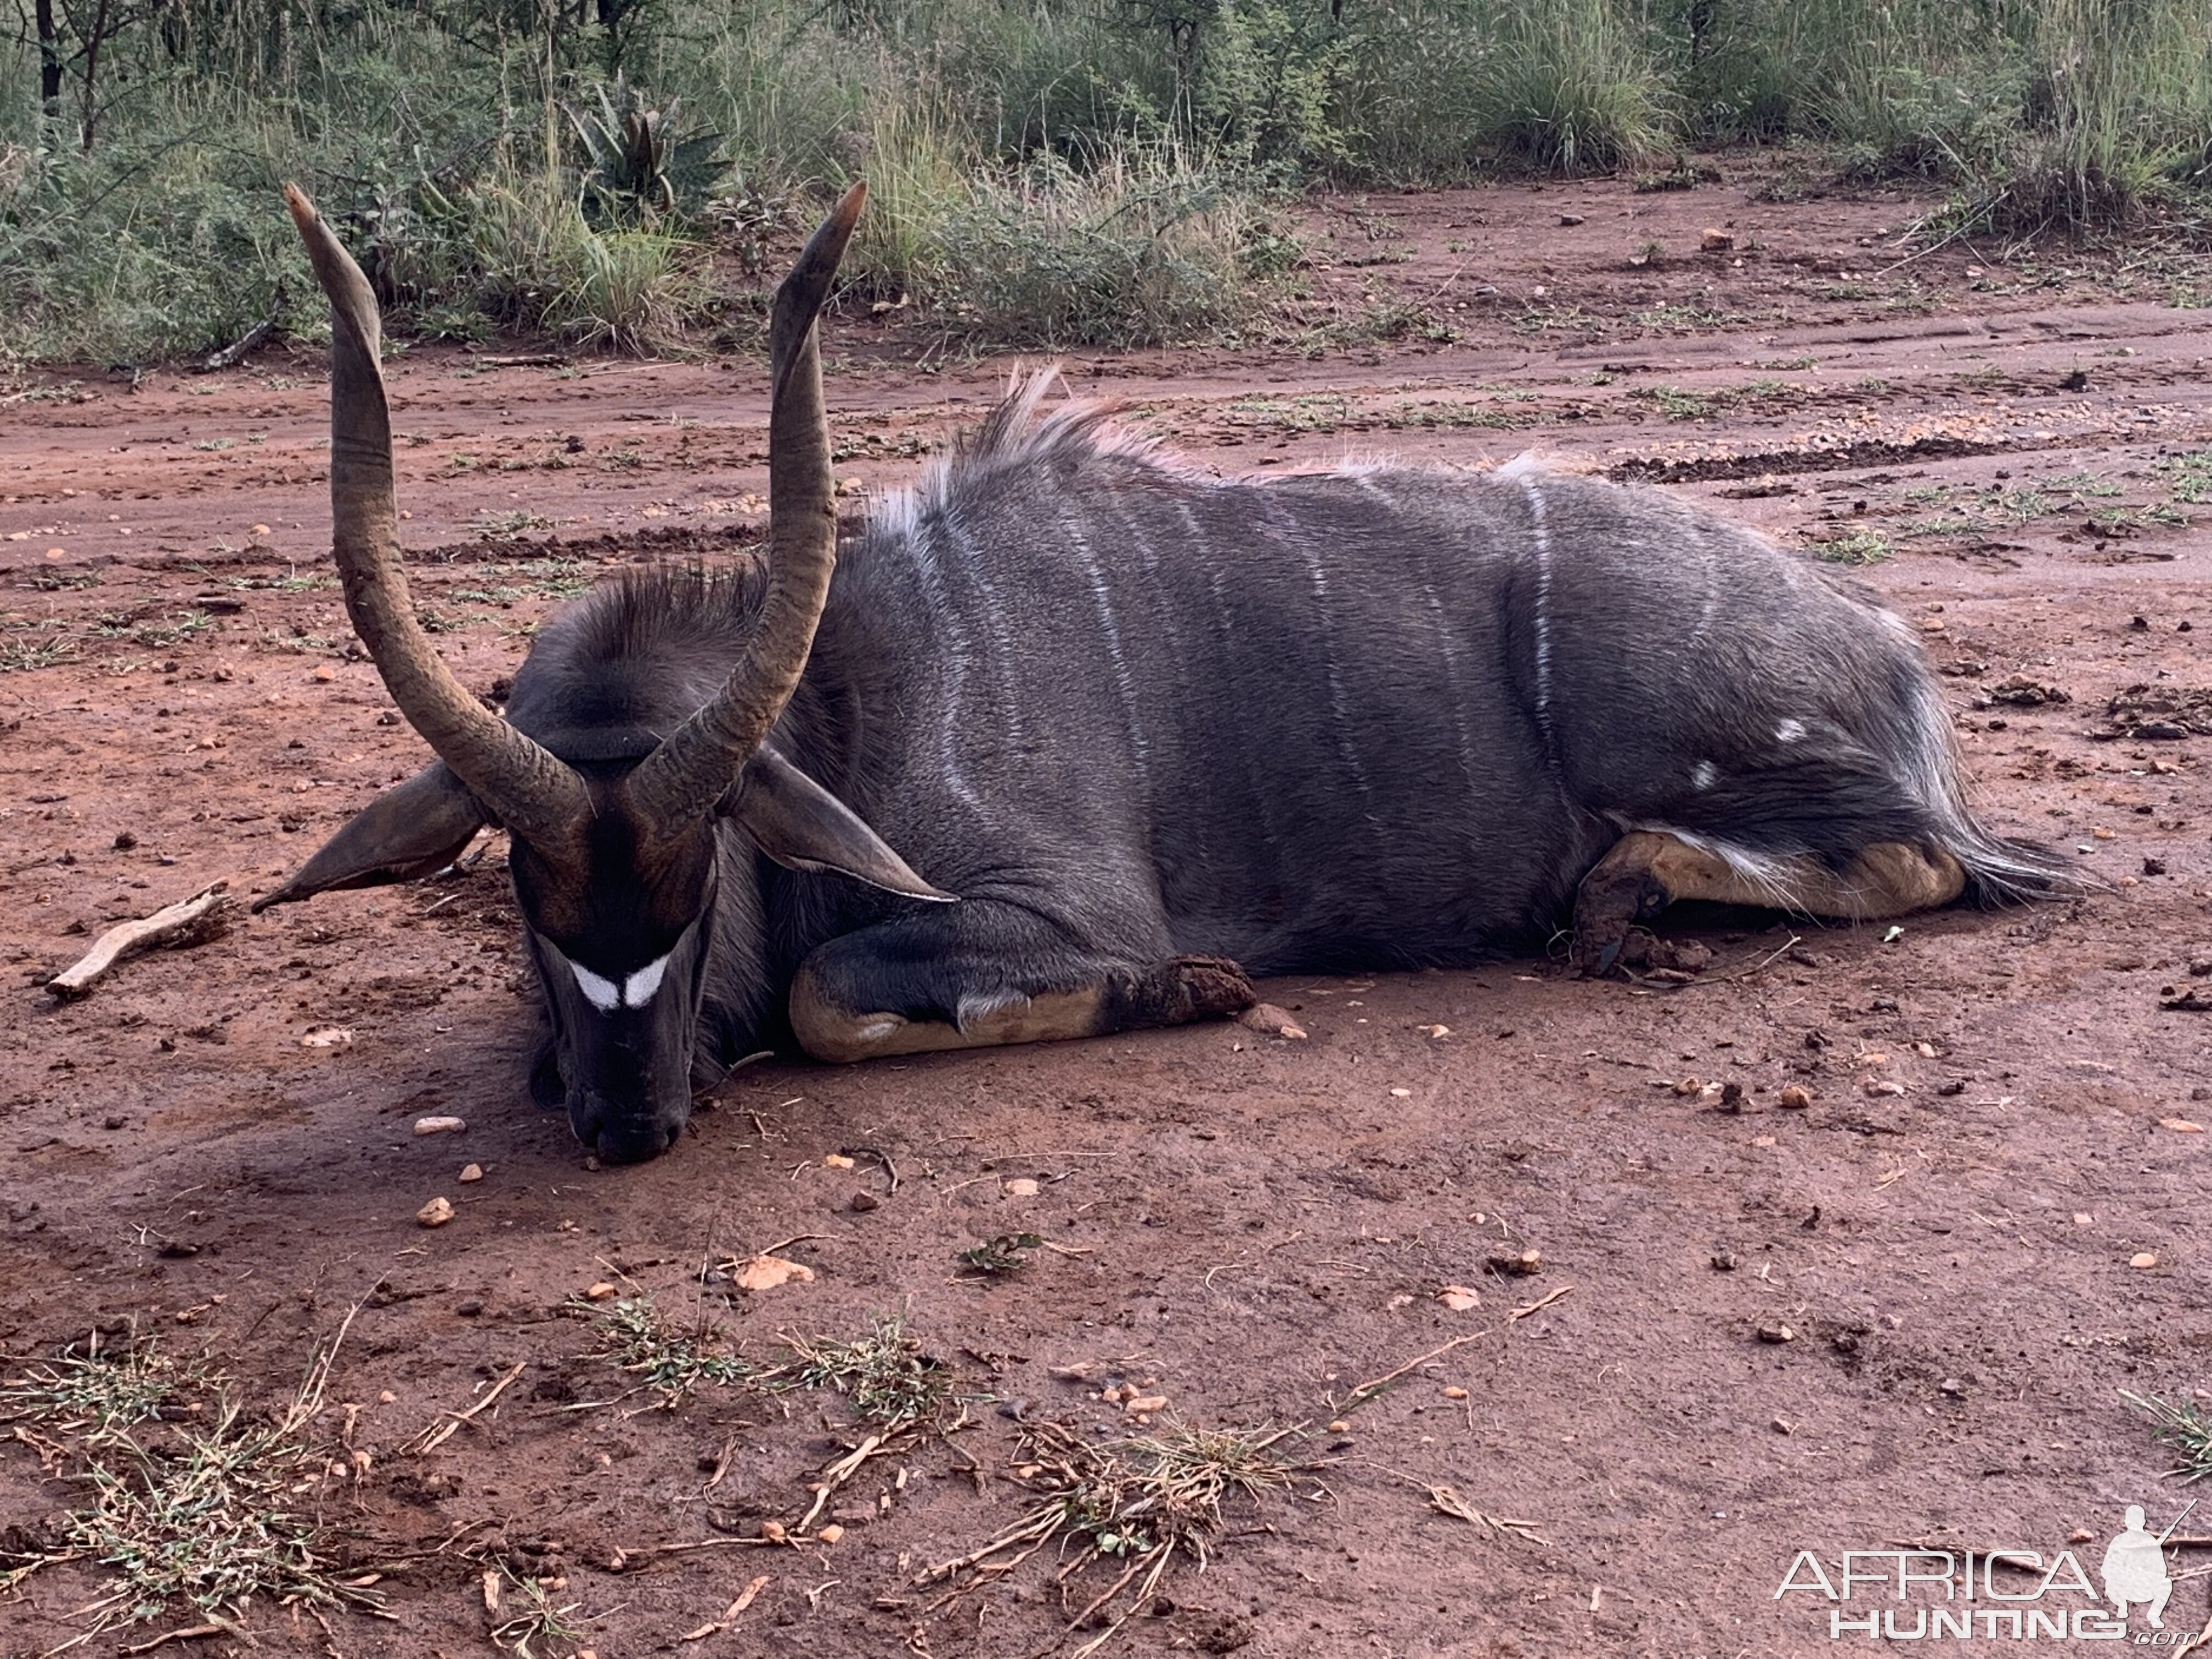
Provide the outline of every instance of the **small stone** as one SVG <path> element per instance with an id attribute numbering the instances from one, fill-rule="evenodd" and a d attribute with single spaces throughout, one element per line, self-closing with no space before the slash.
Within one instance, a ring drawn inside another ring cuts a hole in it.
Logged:
<path id="1" fill-rule="evenodd" d="M 848 1199 L 848 1207 L 852 1212 L 862 1213 L 872 1212 L 880 1207 L 880 1200 L 867 1192 L 855 1192 Z"/>
<path id="2" fill-rule="evenodd" d="M 764 1540 L 778 1543 L 787 1541 L 788 1536 L 787 1528 L 781 1522 L 771 1519 L 762 1522 L 758 1534 Z"/>
<path id="3" fill-rule="evenodd" d="M 1940 1391 L 1946 1395 L 1954 1398 L 1962 1397 L 1965 1392 L 1965 1385 L 1960 1378 L 1950 1377 L 1943 1380 L 1940 1386 Z"/>
<path id="4" fill-rule="evenodd" d="M 1794 1424 L 1784 1419 L 1778 1417 L 1771 1420 L 1771 1426 L 1774 1431 L 1785 1436 L 1794 1433 Z"/>
<path id="5" fill-rule="evenodd" d="M 597 1302 L 613 1298 L 618 1292 L 617 1285 L 611 1281 L 596 1281 L 587 1288 L 585 1294 L 587 1300 Z"/>
<path id="6" fill-rule="evenodd" d="M 1392 1098 L 1404 1099 L 1411 1097 L 1413 1092 L 1409 1088 L 1401 1087 L 1395 1087 L 1388 1091 Z"/>
<path id="7" fill-rule="evenodd" d="M 1681 1079 L 1672 1085 L 1673 1091 L 1677 1097 L 1690 1097 L 1700 1095 L 1705 1086 L 1701 1079 L 1693 1075 Z"/>
<path id="8" fill-rule="evenodd" d="M 1291 1041 L 1305 1041 L 1309 1034 L 1289 1012 L 1273 1004 L 1256 1003 L 1237 1015 L 1237 1023 L 1248 1029 Z"/>
<path id="9" fill-rule="evenodd" d="M 416 1212 L 416 1218 L 421 1225 L 426 1228 L 436 1228 L 447 1224 L 454 1218 L 455 1210 L 450 1200 L 442 1196 L 437 1196 L 426 1202 Z"/>
<path id="10" fill-rule="evenodd" d="M 1774 1322 L 1758 1326 L 1755 1334 L 1760 1342 L 1774 1345 L 1786 1344 L 1796 1340 L 1796 1334 L 1793 1328 L 1784 1323 Z"/>
<path id="11" fill-rule="evenodd" d="M 380 1404 L 388 1405 L 396 1403 L 398 1397 L 394 1391 L 387 1389 L 380 1391 L 378 1400 Z"/>
<path id="12" fill-rule="evenodd" d="M 1809 1109 L 1813 1103 L 1814 1097 L 1810 1091 L 1802 1085 L 1793 1084 L 1784 1086 L 1778 1097 L 1778 1106 L 1783 1109 L 1802 1110 Z"/>
<path id="13" fill-rule="evenodd" d="M 834 1546 L 841 1541 L 845 1534 L 845 1527 L 833 1522 L 818 1527 L 815 1534 L 816 1539 L 823 1544 Z"/>
<path id="14" fill-rule="evenodd" d="M 1559 215 L 1559 223 L 1563 227 L 1570 227 L 1579 226 L 1586 222 L 1585 216 L 1578 213 L 1565 212 Z"/>
<path id="15" fill-rule="evenodd" d="M 1516 1253 L 1494 1254 L 1489 1257 L 1489 1265 L 1494 1271 L 1515 1276 L 1533 1276 L 1541 1273 L 1544 1263 L 1540 1251 L 1532 1248 Z"/>
<path id="16" fill-rule="evenodd" d="M 472 1318 L 481 1315 L 484 1305 L 481 1300 L 473 1298 L 461 1302 L 454 1310 L 459 1316 Z"/>
<path id="17" fill-rule="evenodd" d="M 2138 1253 L 2131 1257 L 2128 1264 L 2132 1270 L 2148 1270 L 2157 1267 L 2159 1259 L 2154 1253 L 2146 1251 Z"/>
<path id="18" fill-rule="evenodd" d="M 483 1180 L 484 1171 L 480 1164 L 472 1163 L 464 1166 L 457 1178 L 462 1184 L 472 1184 Z"/>
<path id="19" fill-rule="evenodd" d="M 1345 1434 L 1350 1431 L 1351 1425 L 1347 1420 L 1340 1419 L 1332 1420 L 1325 1425 L 1327 1431 L 1332 1434 Z"/>
<path id="20" fill-rule="evenodd" d="M 1713 1253 L 1711 1257 L 1711 1264 L 1714 1270 L 1721 1272 L 1733 1272 L 1737 1265 L 1737 1259 L 1732 1251 L 1720 1250 Z"/>
<path id="21" fill-rule="evenodd" d="M 1700 250 L 1710 252 L 1730 250 L 1735 246 L 1735 237 L 1730 232 L 1717 228 L 1708 228 L 1700 232 Z"/>
<path id="22" fill-rule="evenodd" d="M 1163 1411 L 1169 1402 L 1164 1395 L 1151 1395 L 1127 1400 L 1122 1403 L 1125 1413 L 1133 1415 Z"/>
<path id="23" fill-rule="evenodd" d="M 413 1133 L 419 1137 L 444 1133 L 459 1133 L 465 1131 L 466 1126 L 465 1120 L 455 1115 L 427 1115 L 416 1120 L 413 1126 Z"/>
<path id="24" fill-rule="evenodd" d="M 823 1162 L 824 1167 L 835 1169 L 851 1169 L 856 1166 L 854 1161 L 852 1158 L 839 1153 L 832 1152 L 824 1156 Z"/>
<path id="25" fill-rule="evenodd" d="M 1447 1285 L 1437 1291 L 1437 1297 L 1453 1311 L 1467 1311 L 1480 1306 L 1481 1298 L 1478 1291 L 1471 1287 L 1456 1285 Z"/>
<path id="26" fill-rule="evenodd" d="M 327 1024 L 313 1025 L 299 1039 L 300 1046 L 308 1048 L 323 1048 L 349 1045 L 353 1042 L 355 1034 L 351 1028 L 346 1028 Z"/>
<path id="27" fill-rule="evenodd" d="M 1024 1177 L 1008 1180 L 1002 1183 L 1002 1191 L 1007 1197 L 1022 1198 L 1032 1198 L 1037 1195 L 1041 1186 L 1036 1179 Z"/>
<path id="28" fill-rule="evenodd" d="M 2200 1134 L 2205 1133 L 2204 1126 L 2189 1119 L 2176 1117 L 2160 1119 L 2160 1127 L 2174 1133 Z"/>
<path id="29" fill-rule="evenodd" d="M 1453 1401 L 1463 1401 L 1468 1398 L 1468 1392 L 1465 1388 L 1455 1385 L 1445 1386 L 1442 1392 L 1443 1398 Z"/>

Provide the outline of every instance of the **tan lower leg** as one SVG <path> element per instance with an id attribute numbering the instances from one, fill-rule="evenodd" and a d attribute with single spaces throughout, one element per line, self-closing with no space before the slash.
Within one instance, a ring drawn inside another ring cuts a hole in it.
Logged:
<path id="1" fill-rule="evenodd" d="M 1673 902 L 1696 900 L 1779 908 L 1821 918 L 1857 921 L 1885 919 L 1951 902 L 1962 894 L 1966 882 L 1964 869 L 1952 855 L 1939 849 L 1929 852 L 1903 843 L 1877 843 L 1864 849 L 1840 872 L 1808 856 L 1783 860 L 1760 878 L 1747 874 L 1716 854 L 1688 846 L 1669 836 L 1626 837 L 1607 862 L 1633 839 L 1661 842 L 1650 866 Z"/>
<path id="2" fill-rule="evenodd" d="M 1032 997 L 973 1018 L 963 1028 L 945 1021 L 912 1020 L 888 1012 L 852 1013 L 833 1006 L 821 996 L 811 975 L 802 967 L 790 993 L 789 1012 L 795 1036 L 809 1054 L 821 1060 L 839 1063 L 908 1054 L 1098 1036 L 1104 1024 L 1106 994 L 1103 986 Z"/>
<path id="3" fill-rule="evenodd" d="M 1660 832 L 1639 831 L 1625 836 L 1585 877 L 1577 899 L 1575 961 L 1587 969 L 1609 967 L 1630 925 L 1669 903 L 1692 900 L 1784 909 L 1816 917 L 1855 921 L 1885 919 L 1950 902 L 1964 892 L 1966 873 L 1955 858 L 1940 849 L 1927 852 L 1903 843 L 1879 843 L 1865 848 L 1840 872 L 1807 855 L 1778 860 L 1754 876 L 1716 853 Z"/>

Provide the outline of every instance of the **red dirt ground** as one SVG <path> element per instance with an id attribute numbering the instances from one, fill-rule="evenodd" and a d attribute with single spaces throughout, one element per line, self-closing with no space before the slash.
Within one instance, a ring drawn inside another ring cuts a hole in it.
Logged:
<path id="1" fill-rule="evenodd" d="M 2180 1401 L 2210 1386 L 2212 1021 L 2161 1001 L 2212 1000 L 2212 717 L 2181 738 L 2108 737 L 2116 694 L 2212 685 L 2212 315 L 2201 260 L 1898 244 L 1919 204 L 1890 194 L 1774 203 L 1727 161 L 1731 182 L 1652 196 L 1610 182 L 1318 204 L 1309 297 L 1249 348 L 1076 359 L 1069 370 L 1200 461 L 1237 471 L 1380 450 L 1472 463 L 1535 447 L 1567 465 L 1667 482 L 1790 539 L 1876 560 L 1863 573 L 1927 635 L 1990 817 L 2078 852 L 2111 890 L 2081 902 L 1793 934 L 1761 915 L 1676 918 L 1717 959 L 1689 988 L 1577 981 L 1558 963 L 1269 987 L 1313 1033 L 1292 1044 L 1230 1026 L 839 1070 L 780 1062 L 738 1073 L 666 1159 L 600 1172 L 520 1088 L 528 988 L 496 850 L 467 878 L 288 907 L 190 951 L 144 957 L 70 1005 L 39 988 L 105 927 L 227 877 L 241 897 L 267 888 L 422 751 L 351 644 L 325 560 L 321 363 L 276 353 L 218 376 L 43 377 L 0 390 L 0 937 L 13 986 L 0 1038 L 4 1375 L 102 1326 L 222 1361 L 258 1406 L 281 1400 L 357 1302 L 313 1437 L 371 1452 L 369 1470 L 306 1492 L 389 1617 L 252 1607 L 246 1631 L 163 1652 L 452 1656 L 489 1650 L 486 1565 L 553 1580 L 583 1635 L 532 1652 L 1016 1656 L 1050 1645 L 1064 1616 L 1048 1555 L 944 1607 L 916 1574 L 984 1543 L 1024 1510 L 1009 1467 L 1024 1413 L 1103 1437 L 1099 1382 L 1127 1377 L 1188 1426 L 1303 1424 L 1316 1471 L 1231 1518 L 1205 1573 L 1179 1568 L 1109 1651 L 1282 1655 L 1801 1655 L 1832 1650 L 1827 1601 L 1775 1592 L 1799 1551 L 2014 1547 L 2097 1564 L 2131 1502 L 2163 1529 L 2185 1498 L 2122 1390 Z M 759 527 L 764 375 L 749 361 L 500 366 L 489 352 L 410 351 L 392 366 L 415 581 L 460 673 L 482 688 L 514 668 L 538 619 L 615 562 L 736 547 Z M 679 1323 L 703 1309 L 750 1358 L 895 1311 L 952 1373 L 969 1423 L 866 1463 L 833 1502 L 869 1511 L 837 1542 L 635 1555 L 798 1521 L 810 1478 L 865 1432 L 837 1398 L 706 1387 L 664 1413 L 615 1370 L 566 1304 L 598 1280 L 651 1292 Z M 988 401 L 1004 362 L 915 359 L 922 341 L 839 319 L 829 327 L 841 471 L 874 493 Z M 0 1444 L 0 1571 L 50 1550 L 82 1496 L 21 1440 Z M 62 1562 L 0 1600 L 0 1654 L 40 1654 L 82 1632 L 102 1573 Z M 814 1279 L 748 1297 L 700 1265 L 792 1239 Z M 971 1283 L 954 1253 L 1021 1231 L 1057 1244 L 1004 1283 Z M 427 1455 L 405 1446 L 521 1365 L 501 1400 Z M 1457 1337 L 1472 1338 L 1354 1410 L 1352 1389 Z M 1436 1486 L 1540 1537 L 1493 1534 L 1431 1503 Z M 2177 1584 L 2169 1629 L 2205 1625 L 2208 1578 Z M 85 1646 L 103 1653 L 197 1621 L 180 1613 Z M 763 1573 L 770 1582 L 726 1630 L 685 1642 Z M 409 1133 L 432 1111 L 467 1118 L 458 1139 Z M 1684 1079 L 1742 1085 L 1741 1110 L 1724 1109 Z M 1491 1258 L 1528 1248 L 1541 1273 L 1504 1278 Z M 415 1211 L 442 1194 L 459 1219 L 426 1231 Z"/>

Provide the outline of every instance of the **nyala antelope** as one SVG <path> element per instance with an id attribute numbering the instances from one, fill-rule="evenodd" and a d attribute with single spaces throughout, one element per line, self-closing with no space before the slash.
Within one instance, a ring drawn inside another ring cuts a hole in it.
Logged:
<path id="1" fill-rule="evenodd" d="M 839 547 L 815 321 L 865 198 L 855 185 L 813 236 L 776 295 L 771 324 L 770 526 L 765 568 L 622 572 L 538 635 L 501 719 L 458 683 L 414 617 L 398 550 L 378 308 L 356 265 L 296 189 L 288 201 L 333 309 L 331 489 L 336 556 L 351 619 L 398 707 L 438 758 L 363 810 L 264 905 L 437 872 L 488 824 L 509 832 L 511 875 L 551 1030 L 532 1084 L 604 1160 L 651 1158 L 680 1135 L 697 1087 L 760 1046 L 791 1042 L 827 1061 L 1163 1027 L 1248 1006 L 1247 975 L 1462 963 L 1539 945 L 1571 922 L 1572 960 L 1592 973 L 1612 968 L 1632 926 L 1676 900 L 1717 900 L 1852 921 L 2045 890 L 2065 878 L 2049 854 L 1993 836 L 1968 812 L 1947 714 L 1911 630 L 1858 587 L 1670 497 L 1511 465 L 1486 472 L 1373 465 L 1260 481 L 1205 476 L 1027 379 L 948 459 Z"/>

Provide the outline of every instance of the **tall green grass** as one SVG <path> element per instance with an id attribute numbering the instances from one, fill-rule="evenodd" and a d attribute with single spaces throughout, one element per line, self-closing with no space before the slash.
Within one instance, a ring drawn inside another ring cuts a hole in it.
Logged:
<path id="1" fill-rule="evenodd" d="M 615 349 L 649 350 L 747 305 L 731 283 L 847 179 L 866 174 L 875 195 L 853 268 L 862 288 L 972 338 L 1048 343 L 1176 340 L 1237 326 L 1283 244 L 1267 221 L 1284 192 L 1310 183 L 1437 185 L 1518 170 L 1572 173 L 1632 167 L 1687 145 L 1796 142 L 1827 148 L 1850 177 L 1920 176 L 1953 192 L 1960 222 L 2014 232 L 2121 227 L 2194 198 L 2212 185 L 2212 69 L 2203 0 L 651 0 L 610 34 L 578 8 L 455 0 L 425 8 L 325 8 L 295 0 L 175 0 L 106 43 L 89 105 L 76 64 L 56 108 L 40 106 L 36 54 L 20 40 L 0 43 L 0 355 L 134 361 L 212 348 L 269 311 L 281 283 L 303 319 L 315 310 L 275 195 L 286 177 L 307 183 L 363 257 L 402 337 L 542 330 Z M 693 187 L 654 194 L 594 181 L 591 112 L 680 106 Z"/>

